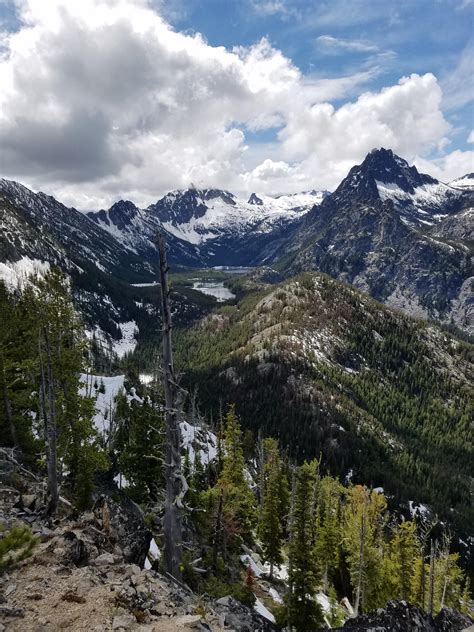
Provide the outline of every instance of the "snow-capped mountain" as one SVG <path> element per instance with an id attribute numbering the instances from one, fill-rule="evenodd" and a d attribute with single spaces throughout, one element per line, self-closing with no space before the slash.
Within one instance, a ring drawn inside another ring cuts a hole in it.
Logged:
<path id="1" fill-rule="evenodd" d="M 465 175 L 450 182 L 449 186 L 461 189 L 474 190 L 474 173 L 470 173 Z"/>
<path id="2" fill-rule="evenodd" d="M 191 243 L 201 244 L 228 234 L 243 236 L 249 232 L 256 233 L 268 233 L 276 226 L 290 224 L 299 219 L 316 204 L 320 204 L 326 193 L 317 191 L 292 195 L 283 195 L 278 197 L 262 196 L 252 193 L 248 201 L 239 198 L 230 192 L 217 189 L 192 189 L 173 191 L 147 209 L 156 216 L 167 231 Z"/>
<path id="3" fill-rule="evenodd" d="M 133 251 L 146 257 L 157 256 L 153 241 L 158 230 L 165 231 L 174 259 L 185 265 L 248 265 L 258 262 L 259 253 L 269 247 L 270 242 L 278 243 L 278 238 L 299 221 L 314 205 L 318 205 L 328 193 L 324 191 L 316 191 L 272 197 L 252 193 L 248 200 L 240 198 L 227 191 L 216 189 L 193 189 L 177 190 L 169 193 L 146 209 L 139 209 L 130 201 L 119 201 L 106 211 L 88 212 L 87 216 Z"/>
<path id="4" fill-rule="evenodd" d="M 473 327 L 472 250 L 474 192 L 468 185 L 472 174 L 446 185 L 424 174 L 389 150 L 382 149 L 370 152 L 362 164 L 353 167 L 333 194 L 317 191 L 274 197 L 253 193 L 244 199 L 222 189 L 198 189 L 194 187 L 169 193 L 146 209 L 140 209 L 133 202 L 121 200 L 107 210 L 85 213 L 66 207 L 52 197 L 31 191 L 20 184 L 0 179 L 0 262 L 16 262 L 23 258 L 58 265 L 76 277 L 83 305 L 90 306 L 102 296 L 104 310 L 112 293 L 126 295 L 115 282 L 145 283 L 156 279 L 157 253 L 154 243 L 157 231 L 164 232 L 169 248 L 169 259 L 172 266 L 254 266 L 279 262 L 279 271 L 288 276 L 303 270 L 320 270 L 360 288 L 378 299 L 416 315 L 444 320 L 451 319 L 463 329 Z M 128 296 L 128 307 L 114 316 L 114 324 L 135 321 L 135 302 Z"/>
<path id="5" fill-rule="evenodd" d="M 361 165 L 354 166 L 333 195 L 339 200 L 345 197 L 350 197 L 359 202 L 372 202 L 378 199 L 382 201 L 390 200 L 406 222 L 417 224 L 433 225 L 444 216 L 453 214 L 463 208 L 465 197 L 464 192 L 454 188 L 453 184 L 447 185 L 426 174 L 420 174 L 417 169 L 389 150 L 383 148 L 369 153 Z"/>
<path id="6" fill-rule="evenodd" d="M 66 207 L 53 197 L 40 192 L 36 193 L 16 182 L 0 178 L 0 201 L 2 229 L 2 259 L 18 260 L 22 256 L 30 256 L 48 261 L 66 269 L 83 270 L 92 264 L 102 271 L 121 278 L 141 279 L 152 271 L 149 264 L 140 259 L 105 231 L 97 229 L 89 219 L 76 209 Z"/>
<path id="7" fill-rule="evenodd" d="M 272 261 L 286 258 L 285 273 L 289 276 L 303 270 L 321 270 L 339 279 L 352 284 L 382 301 L 419 317 L 454 321 L 460 328 L 474 329 L 474 294 L 472 290 L 472 255 L 468 237 L 472 232 L 472 215 L 468 211 L 472 206 L 472 192 L 451 187 L 419 172 L 389 150 L 381 149 L 370 152 L 362 164 L 353 167 L 334 193 L 306 215 L 293 235 L 279 247 Z"/>

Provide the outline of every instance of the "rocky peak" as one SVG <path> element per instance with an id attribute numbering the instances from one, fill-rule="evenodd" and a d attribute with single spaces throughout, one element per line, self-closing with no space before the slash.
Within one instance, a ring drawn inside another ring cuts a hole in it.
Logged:
<path id="1" fill-rule="evenodd" d="M 353 167 L 334 193 L 335 198 L 339 199 L 348 196 L 359 201 L 373 202 L 379 199 L 378 183 L 391 186 L 406 193 L 411 194 L 415 192 L 415 188 L 427 184 L 438 184 L 437 180 L 428 175 L 419 173 L 416 167 L 409 165 L 406 161 L 395 154 L 389 149 L 382 148 L 372 150 L 366 157 L 362 163 Z"/>
<path id="2" fill-rule="evenodd" d="M 258 197 L 255 193 L 252 193 L 249 198 L 248 200 L 248 204 L 261 206 L 263 203 L 262 199 Z"/>
<path id="3" fill-rule="evenodd" d="M 139 213 L 139 210 L 134 203 L 128 200 L 120 200 L 111 206 L 108 213 L 110 221 L 120 229 L 122 229 L 125 225 L 130 224 L 131 220 Z"/>
<path id="4" fill-rule="evenodd" d="M 169 222 L 176 226 L 181 224 L 188 223 L 193 219 L 199 219 L 205 215 L 208 208 L 207 202 L 212 202 L 219 199 L 226 204 L 233 206 L 236 204 L 234 195 L 227 191 L 216 189 L 199 189 L 192 187 L 192 188 L 170 192 L 157 202 L 148 207 L 148 211 L 152 213 L 162 222 Z"/>

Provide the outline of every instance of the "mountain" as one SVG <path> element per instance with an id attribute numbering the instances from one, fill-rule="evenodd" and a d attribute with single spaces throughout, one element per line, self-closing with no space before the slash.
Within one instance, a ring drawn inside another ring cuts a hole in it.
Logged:
<path id="1" fill-rule="evenodd" d="M 120 200 L 114 204 L 108 210 L 92 211 L 86 213 L 87 217 L 127 248 L 127 250 L 144 260 L 152 263 L 155 268 L 158 263 L 158 255 L 155 243 L 157 231 L 164 232 L 169 248 L 169 258 L 171 264 L 195 267 L 203 266 L 203 262 L 198 250 L 194 245 L 182 240 L 165 230 L 159 220 L 153 214 L 140 209 L 131 201 Z"/>
<path id="2" fill-rule="evenodd" d="M 461 177 L 450 182 L 449 186 L 461 189 L 474 190 L 474 173 L 470 173 Z"/>
<path id="3" fill-rule="evenodd" d="M 471 331 L 473 327 L 472 258 L 472 243 L 469 239 L 472 223 L 473 193 L 445 185 L 419 172 L 388 149 L 373 150 L 360 165 L 353 167 L 334 193 L 323 200 L 321 204 L 306 214 L 301 223 L 275 253 L 272 260 L 285 275 L 290 276 L 305 270 L 320 270 L 355 286 L 387 304 L 419 317 L 451 322 L 463 329 Z"/>
<path id="4" fill-rule="evenodd" d="M 3 232 L 1 244 L 1 259 L 9 257 L 15 260 L 24 255 L 28 256 L 34 254 L 37 258 L 61 264 L 62 267 L 79 269 L 92 264 L 106 273 L 122 278 L 141 280 L 152 272 L 150 265 L 142 260 L 103 230 L 98 230 L 91 221 L 76 209 L 66 207 L 54 198 L 43 193 L 34 193 L 26 187 L 16 182 L 0 179 L 0 201 L 2 213 L 2 227 L 10 233 Z"/>
<path id="5" fill-rule="evenodd" d="M 239 198 L 230 192 L 218 189 L 189 189 L 172 191 L 146 209 L 138 209 L 132 202 L 122 201 L 115 204 L 107 211 L 89 212 L 87 216 L 134 251 L 147 258 L 157 256 L 153 241 L 157 230 L 165 230 L 173 262 L 189 266 L 226 265 L 251 265 L 260 261 L 262 252 L 273 252 L 290 227 L 315 205 L 320 203 L 327 193 L 317 191 L 276 197 L 251 195 L 248 201 Z"/>
<path id="6" fill-rule="evenodd" d="M 468 535 L 474 519 L 470 497 L 473 451 L 471 429 L 473 373 L 470 361 L 471 347 L 454 339 L 437 328 L 413 319 L 386 307 L 353 288 L 318 273 L 307 273 L 277 286 L 266 286 L 251 293 L 237 305 L 214 313 L 176 338 L 176 364 L 184 373 L 184 385 L 190 393 L 197 387 L 202 411 L 218 418 L 224 392 L 226 401 L 234 402 L 244 424 L 256 432 L 278 437 L 282 445 L 301 460 L 323 454 L 322 468 L 342 477 L 382 487 L 399 502 L 415 501 L 425 503 L 457 524 Z"/>
<path id="7" fill-rule="evenodd" d="M 106 349 L 116 351 L 120 356 L 136 347 L 134 331 L 156 329 L 159 294 L 153 287 L 133 287 L 133 283 L 144 283 L 156 280 L 157 254 L 150 241 L 147 255 L 126 243 L 118 229 L 108 231 L 74 208 L 68 208 L 50 196 L 33 192 L 17 182 L 0 179 L 0 279 L 16 286 L 27 274 L 45 272 L 49 266 L 57 266 L 70 277 L 76 304 L 98 344 Z M 178 323 L 202 316 L 206 307 L 199 295 L 174 291 L 175 318 Z M 109 228 L 120 226 L 124 232 L 132 226 L 136 208 L 132 203 L 118 203 L 103 219 L 110 222 Z M 179 252 L 172 236 L 166 235 L 172 252 Z M 169 261 L 176 261 L 172 255 Z"/>

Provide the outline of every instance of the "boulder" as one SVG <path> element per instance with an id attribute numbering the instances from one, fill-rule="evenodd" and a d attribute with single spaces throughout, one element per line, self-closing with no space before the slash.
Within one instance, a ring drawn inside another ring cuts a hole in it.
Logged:
<path id="1" fill-rule="evenodd" d="M 235 630 L 235 632 L 273 632 L 280 629 L 276 625 L 272 623 L 267 619 L 258 614 L 255 610 L 246 606 L 229 595 L 214 601 L 214 608 L 217 614 L 223 615 L 225 626 Z"/>
<path id="2" fill-rule="evenodd" d="M 116 539 L 123 553 L 125 560 L 130 563 L 134 563 L 141 567 L 143 567 L 149 548 L 152 536 L 150 531 L 146 527 L 143 514 L 139 507 L 132 501 L 124 496 L 119 503 L 107 496 L 101 495 L 94 506 L 94 512 L 98 520 L 102 521 L 104 515 L 107 515 L 107 525 L 104 525 Z"/>

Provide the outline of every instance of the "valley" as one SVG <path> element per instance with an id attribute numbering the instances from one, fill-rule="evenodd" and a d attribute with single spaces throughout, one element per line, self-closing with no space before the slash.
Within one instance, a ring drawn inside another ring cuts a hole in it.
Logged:
<path id="1" fill-rule="evenodd" d="M 418 532 L 410 546 L 422 546 L 423 529 L 449 539 L 449 548 L 440 549 L 438 564 L 453 564 L 453 604 L 458 604 L 464 580 L 457 563 L 471 575 L 474 567 L 471 499 L 474 455 L 472 425 L 474 302 L 472 263 L 474 189 L 469 175 L 447 186 L 420 172 L 387 149 L 375 150 L 350 172 L 333 193 L 313 191 L 299 195 L 239 197 L 225 190 L 192 188 L 171 193 L 144 209 L 122 200 L 107 210 L 83 213 L 12 181 L 0 180 L 0 273 L 7 373 L 14 387 L 5 386 L 25 452 L 31 460 L 42 430 L 36 423 L 47 410 L 35 394 L 41 356 L 27 343 L 25 359 L 15 354 L 25 338 L 43 335 L 29 315 L 29 304 L 62 291 L 69 292 L 75 309 L 67 314 L 83 341 L 71 363 L 59 364 L 85 403 L 63 400 L 79 417 L 87 439 L 77 451 L 85 460 L 84 490 L 116 488 L 147 512 L 161 513 L 164 486 L 161 344 L 162 340 L 160 262 L 155 242 L 158 231 L 165 236 L 170 268 L 168 275 L 177 397 L 180 404 L 181 464 L 193 486 L 188 492 L 191 509 L 184 521 L 197 558 L 205 557 L 207 568 L 219 568 L 212 555 L 228 560 L 229 569 L 219 571 L 223 587 L 204 571 L 205 583 L 186 565 L 186 583 L 217 598 L 229 593 L 253 604 L 250 594 L 241 589 L 242 560 L 257 572 L 255 610 L 274 623 L 282 615 L 278 605 L 288 585 L 274 584 L 255 544 L 254 500 L 262 510 L 262 441 L 278 447 L 287 486 L 294 476 L 331 486 L 345 512 L 361 489 L 374 507 L 383 505 L 378 549 L 394 555 L 390 529 L 405 522 Z M 233 521 L 241 521 L 243 549 L 208 537 L 214 527 L 193 514 L 193 507 L 219 519 L 218 491 L 226 482 L 219 449 L 233 418 L 235 410 L 242 452 L 232 484 L 240 491 L 229 506 L 228 536 L 233 543 Z M 355 598 L 351 551 L 342 546 L 330 572 L 332 591 Z M 154 544 L 148 551 L 146 568 L 159 569 L 162 542 L 156 521 L 150 518 Z M 326 624 L 334 615 L 334 623 L 351 615 L 337 608 L 317 583 Z M 287 539 L 280 546 L 283 563 L 293 556 L 289 526 L 280 526 Z M 69 460 L 69 442 L 79 440 L 72 435 L 58 446 Z M 374 608 L 386 602 L 365 587 Z M 5 437 L 11 432 L 3 410 L 0 426 Z M 78 465 L 71 460 L 72 474 L 63 473 L 65 490 Z M 426 599 L 414 592 L 411 598 L 427 609 Z M 437 610 L 443 605 L 442 590 L 437 587 Z M 15 386 L 14 372 L 23 376 L 19 387 Z M 81 364 L 80 381 L 71 366 Z M 401 593 L 387 587 L 387 598 Z M 343 520 L 336 529 L 349 528 Z"/>

